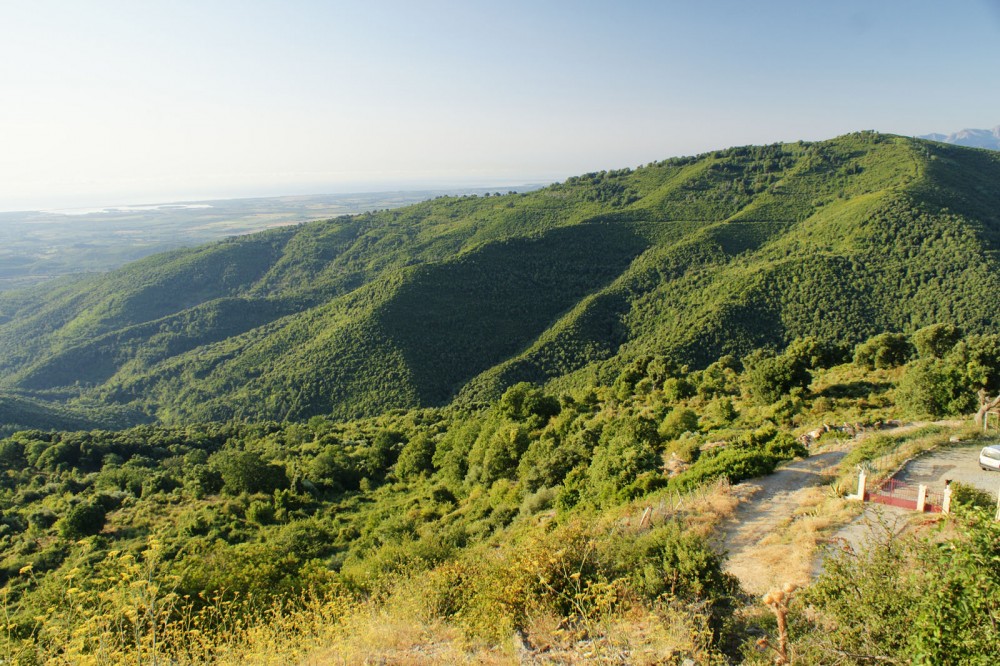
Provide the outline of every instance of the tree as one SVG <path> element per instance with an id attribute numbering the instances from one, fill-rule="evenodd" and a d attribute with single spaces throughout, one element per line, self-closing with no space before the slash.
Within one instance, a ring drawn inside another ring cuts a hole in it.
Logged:
<path id="1" fill-rule="evenodd" d="M 676 439 L 686 432 L 698 432 L 698 416 L 693 410 L 685 408 L 678 408 L 671 411 L 664 419 L 659 429 L 659 434 L 664 441 Z"/>
<path id="2" fill-rule="evenodd" d="M 606 444 L 596 449 L 590 466 L 588 470 L 589 490 L 600 505 L 608 505 L 629 498 L 635 494 L 635 484 L 643 474 L 656 472 L 660 464 L 660 458 L 650 444 L 642 441 L 636 441 L 624 435 L 619 435 L 614 437 Z"/>
<path id="3" fill-rule="evenodd" d="M 213 466 L 218 470 L 223 482 L 223 490 L 232 494 L 264 492 L 269 494 L 277 489 L 287 487 L 288 481 L 284 468 L 267 462 L 258 453 L 251 451 L 224 451 L 213 456 Z"/>
<path id="4" fill-rule="evenodd" d="M 70 508 L 64 517 L 60 525 L 60 532 L 66 539 L 77 539 L 98 533 L 103 529 L 106 519 L 106 512 L 101 503 L 94 501 L 80 503 Z"/>
<path id="5" fill-rule="evenodd" d="M 794 388 L 807 388 L 812 378 L 807 365 L 802 358 L 787 354 L 752 360 L 748 364 L 747 375 L 750 392 L 763 404 L 772 404 Z"/>
<path id="6" fill-rule="evenodd" d="M 409 440 L 402 450 L 396 463 L 396 475 L 402 479 L 411 479 L 433 471 L 433 458 L 435 451 L 435 443 L 427 433 L 419 433 Z"/>
<path id="7" fill-rule="evenodd" d="M 897 387 L 897 402 L 911 413 L 936 417 L 966 413 L 974 408 L 974 395 L 967 377 L 960 366 L 947 360 L 930 357 L 919 359 L 909 364 Z"/>
<path id="8" fill-rule="evenodd" d="M 962 330 L 952 324 L 938 323 L 921 328 L 912 335 L 912 342 L 920 358 L 942 358 L 952 350 L 962 337 Z"/>
<path id="9" fill-rule="evenodd" d="M 540 389 L 526 382 L 521 382 L 509 388 L 500 399 L 498 407 L 500 413 L 512 419 L 522 421 L 534 418 L 542 422 L 560 413 L 561 407 L 557 399 L 546 394 Z"/>
<path id="10" fill-rule="evenodd" d="M 908 339 L 904 334 L 896 333 L 884 333 L 875 336 L 860 344 L 855 349 L 854 360 L 856 364 L 869 370 L 894 368 L 905 364 L 913 354 L 913 347 Z"/>

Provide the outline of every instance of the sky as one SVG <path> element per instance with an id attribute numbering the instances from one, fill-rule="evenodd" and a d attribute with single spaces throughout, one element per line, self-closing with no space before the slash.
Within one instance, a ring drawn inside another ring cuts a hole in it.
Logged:
<path id="1" fill-rule="evenodd" d="M 260 196 L 552 182 L 589 171 L 626 167 L 736 145 L 823 139 L 863 129 L 910 135 L 1000 126 L 1000 0 L 677 1 L 579 0 L 383 0 L 196 0 L 0 0 L 0 211 Z"/>

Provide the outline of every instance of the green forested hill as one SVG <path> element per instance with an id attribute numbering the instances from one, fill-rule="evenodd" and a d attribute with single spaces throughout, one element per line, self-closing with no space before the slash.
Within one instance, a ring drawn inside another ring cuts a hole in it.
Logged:
<path id="1" fill-rule="evenodd" d="M 937 321 L 952 321 L 971 333 L 991 331 L 999 318 L 987 304 L 1000 287 L 996 254 L 1000 246 L 1000 154 L 892 136 L 858 133 L 823 142 L 736 148 L 624 170 L 587 174 L 529 194 L 439 199 L 397 210 L 342 218 L 275 230 L 148 258 L 104 276 L 0 295 L 0 392 L 97 411 L 113 405 L 117 413 L 172 422 L 234 418 L 303 419 L 320 413 L 354 417 L 395 408 L 494 398 L 516 381 L 572 383 L 594 373 L 611 378 L 635 357 L 658 353 L 694 365 L 805 335 L 852 344 L 884 330 L 911 331 Z"/>

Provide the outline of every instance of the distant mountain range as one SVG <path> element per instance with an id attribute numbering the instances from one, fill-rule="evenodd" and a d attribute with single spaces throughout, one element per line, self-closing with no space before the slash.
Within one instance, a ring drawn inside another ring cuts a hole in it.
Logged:
<path id="1" fill-rule="evenodd" d="M 991 129 L 966 129 L 947 135 L 934 133 L 917 137 L 924 139 L 969 147 L 984 148 L 994 150 L 1000 150 L 1000 125 Z"/>

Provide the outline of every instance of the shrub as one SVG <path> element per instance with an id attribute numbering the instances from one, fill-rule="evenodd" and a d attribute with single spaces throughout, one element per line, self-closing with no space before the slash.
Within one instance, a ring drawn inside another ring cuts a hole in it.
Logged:
<path id="1" fill-rule="evenodd" d="M 489 422 L 483 429 L 469 453 L 468 463 L 469 467 L 467 482 L 489 485 L 502 478 L 513 478 L 520 459 L 528 447 L 529 441 L 528 433 L 522 424 L 505 420 Z"/>
<path id="2" fill-rule="evenodd" d="M 435 451 L 435 445 L 430 436 L 425 433 L 420 433 L 410 439 L 403 448 L 397 461 L 395 470 L 398 477 L 402 479 L 410 479 L 433 472 L 433 458 Z"/>
<path id="3" fill-rule="evenodd" d="M 700 537 L 687 531 L 677 522 L 669 522 L 641 535 L 633 541 L 621 539 L 613 543 L 614 570 L 616 575 L 625 577 L 629 582 L 629 587 L 649 601 L 664 597 L 690 602 L 697 601 L 707 606 L 713 619 L 713 629 L 721 629 L 723 619 L 730 615 L 734 607 L 732 600 L 739 590 L 738 579 L 723 571 L 723 557 L 718 554 Z"/>
<path id="4" fill-rule="evenodd" d="M 246 516 L 248 521 L 261 525 L 266 525 L 274 522 L 275 514 L 274 507 L 270 502 L 259 500 L 254 500 L 249 505 L 246 512 Z"/>
<path id="5" fill-rule="evenodd" d="M 589 492 L 599 505 L 605 506 L 634 497 L 638 488 L 631 487 L 643 473 L 656 471 L 659 467 L 660 459 L 653 447 L 646 442 L 633 440 L 625 436 L 617 436 L 606 444 L 596 449 L 587 475 L 590 483 Z"/>
<path id="6" fill-rule="evenodd" d="M 250 493 L 271 493 L 277 489 L 287 487 L 288 480 L 283 467 L 266 462 L 258 453 L 250 451 L 223 451 L 212 457 L 212 463 L 222 478 L 224 491 L 231 494 Z"/>
<path id="7" fill-rule="evenodd" d="M 982 490 L 975 486 L 957 481 L 950 484 L 953 505 L 960 507 L 975 507 L 988 510 L 995 509 L 997 503 L 996 499 L 992 494 Z"/>
<path id="8" fill-rule="evenodd" d="M 678 408 L 671 411 L 664 419 L 659 429 L 659 434 L 662 439 L 667 440 L 673 440 L 678 438 L 685 432 L 698 432 L 698 415 L 692 410 L 685 408 Z"/>
<path id="9" fill-rule="evenodd" d="M 996 662 L 996 636 L 993 622 L 1000 612 L 1000 595 L 996 581 L 996 558 L 1000 550 L 1000 523 L 993 521 L 992 511 L 970 509 L 967 515 L 954 515 L 955 525 L 947 541 L 894 536 L 890 530 L 861 553 L 843 553 L 828 560 L 818 581 L 803 592 L 802 599 L 809 609 L 794 646 L 797 663 L 827 663 L 832 645 L 842 654 L 873 655 L 882 663 L 954 664 L 992 664 Z"/>
<path id="10" fill-rule="evenodd" d="M 561 409 L 558 399 L 545 394 L 542 390 L 525 382 L 521 382 L 508 389 L 500 399 L 498 407 L 501 414 L 515 420 L 527 420 L 535 417 L 543 422 L 558 414 Z"/>
<path id="11" fill-rule="evenodd" d="M 912 414 L 919 415 L 929 415 L 936 418 L 968 412 L 975 408 L 975 392 L 969 385 L 966 377 L 961 368 L 946 361 L 934 357 L 920 359 L 909 364 L 899 383 L 897 391 L 897 403 Z"/>
<path id="12" fill-rule="evenodd" d="M 62 520 L 59 528 L 62 536 L 68 539 L 76 539 L 99 533 L 103 529 L 106 519 L 106 511 L 100 503 L 95 501 L 82 502 L 70 508 Z"/>
<path id="13" fill-rule="evenodd" d="M 913 347 L 905 334 L 893 333 L 884 333 L 875 336 L 855 347 L 854 363 L 868 370 L 893 368 L 905 364 L 913 354 Z"/>
<path id="14" fill-rule="evenodd" d="M 794 388 L 807 388 L 811 381 L 811 375 L 805 361 L 792 355 L 781 355 L 754 359 L 748 362 L 747 376 L 750 393 L 762 404 L 772 404 Z"/>
<path id="15" fill-rule="evenodd" d="M 920 358 L 942 358 L 953 349 L 963 336 L 962 330 L 952 324 L 938 323 L 921 328 L 912 335 L 912 342 L 915 349 Z"/>

